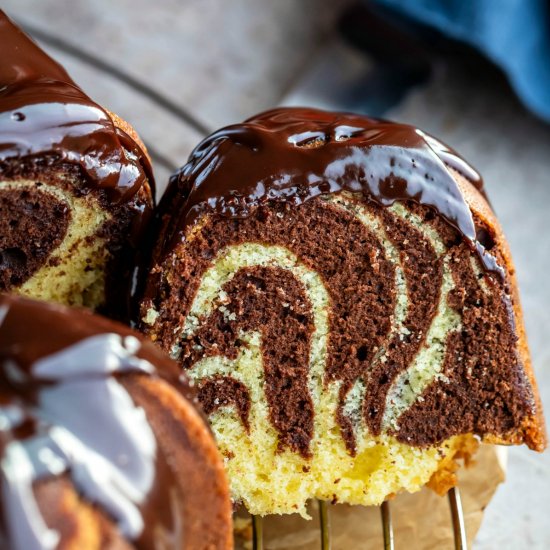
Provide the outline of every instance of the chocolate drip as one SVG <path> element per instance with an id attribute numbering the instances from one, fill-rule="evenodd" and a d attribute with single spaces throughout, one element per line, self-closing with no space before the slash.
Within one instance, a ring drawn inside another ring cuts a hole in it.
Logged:
<path id="1" fill-rule="evenodd" d="M 0 295 L 0 433 L 2 460 L 2 518 L 0 538 L 9 548 L 30 550 L 57 547 L 59 534 L 46 525 L 33 494 L 34 483 L 64 474 L 69 476 L 83 499 L 102 508 L 116 523 L 123 536 L 135 543 L 137 548 L 155 548 L 159 538 L 172 540 L 173 547 L 182 547 L 182 533 L 178 523 L 181 506 L 175 493 L 169 498 L 165 488 L 175 484 L 173 471 L 169 467 L 143 411 L 134 402 L 125 386 L 136 376 L 158 377 L 157 366 L 162 366 L 162 376 L 178 387 L 183 395 L 190 395 L 188 387 L 178 380 L 177 368 L 147 343 L 143 343 L 127 329 L 81 312 L 70 312 L 57 307 Z"/>
<path id="2" fill-rule="evenodd" d="M 91 187 L 104 190 L 113 204 L 129 201 L 147 180 L 152 185 L 152 170 L 146 154 L 130 136 L 115 126 L 109 114 L 91 99 L 74 83 L 65 70 L 44 52 L 28 37 L 0 10 L 0 50 L 3 59 L 0 65 L 0 161 L 51 156 L 62 162 L 78 165 L 86 177 L 87 184 Z"/>
<path id="3" fill-rule="evenodd" d="M 165 236 L 165 250 L 172 248 L 184 238 L 186 227 L 196 221 L 201 214 L 211 212 L 221 216 L 236 217 L 248 216 L 254 207 L 270 201 L 285 201 L 296 205 L 320 195 L 344 191 L 359 192 L 386 207 L 397 201 L 414 201 L 433 209 L 461 234 L 471 248 L 475 250 L 486 269 L 503 275 L 496 261 L 476 239 L 476 230 L 470 209 L 447 165 L 460 172 L 482 192 L 482 179 L 469 165 L 447 146 L 411 126 L 386 122 L 351 114 L 326 112 L 312 109 L 280 108 L 259 115 L 243 123 L 224 128 L 205 139 L 193 152 L 188 163 L 172 179 L 162 209 L 177 211 L 178 221 Z"/>
<path id="4" fill-rule="evenodd" d="M 435 152 L 445 165 L 453 169 L 470 181 L 483 196 L 487 200 L 489 200 L 485 192 L 483 179 L 479 173 L 464 159 L 454 150 L 450 147 L 432 136 L 418 129 L 416 131 L 426 142 L 431 149 Z"/>

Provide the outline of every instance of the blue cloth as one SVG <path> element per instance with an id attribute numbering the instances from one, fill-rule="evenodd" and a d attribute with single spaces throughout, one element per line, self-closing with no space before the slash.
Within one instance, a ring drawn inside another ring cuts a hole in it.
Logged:
<path id="1" fill-rule="evenodd" d="M 433 27 L 453 38 L 474 46 L 502 69 L 506 73 L 511 84 L 520 98 L 528 108 L 550 123 L 550 1 L 546 0 L 375 0 L 378 4 L 384 6 L 415 20 Z"/>

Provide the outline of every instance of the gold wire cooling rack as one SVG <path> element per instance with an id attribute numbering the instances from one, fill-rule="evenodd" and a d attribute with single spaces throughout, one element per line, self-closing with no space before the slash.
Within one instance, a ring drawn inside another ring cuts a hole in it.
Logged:
<path id="1" fill-rule="evenodd" d="M 463 511 L 459 488 L 455 487 L 448 492 L 448 496 L 454 541 L 455 550 L 467 550 L 467 543 Z M 331 550 L 330 502 L 322 501 L 318 501 L 319 509 L 319 548 L 322 550 Z M 384 550 L 395 550 L 393 528 L 390 502 L 386 501 L 380 507 L 383 541 L 383 546 Z M 264 543 L 263 520 L 262 516 L 252 516 L 252 546 L 253 550 L 264 550 Z"/>
<path id="2" fill-rule="evenodd" d="M 68 42 L 33 25 L 18 20 L 18 24 L 37 40 L 65 53 L 84 64 L 108 75 L 135 92 L 145 97 L 162 109 L 170 113 L 179 120 L 200 134 L 206 136 L 213 130 L 205 126 L 188 111 L 151 87 L 130 75 L 118 67 L 75 45 Z M 455 550 L 467 550 L 467 543 L 464 518 L 459 489 L 455 487 L 450 490 L 448 494 Z M 319 507 L 319 546 L 321 550 L 331 550 L 330 503 L 323 501 L 318 501 Z M 395 550 L 394 538 L 390 502 L 384 502 L 380 507 L 384 550 Z M 252 516 L 252 550 L 264 550 L 263 518 L 259 516 Z M 175 171 L 178 167 L 153 146 L 146 142 L 148 151 L 154 162 L 171 172 Z"/>

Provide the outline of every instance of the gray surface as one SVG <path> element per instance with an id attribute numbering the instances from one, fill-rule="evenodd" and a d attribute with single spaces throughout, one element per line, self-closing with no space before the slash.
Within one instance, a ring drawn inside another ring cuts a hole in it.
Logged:
<path id="1" fill-rule="evenodd" d="M 179 105 L 190 110 L 206 127 L 215 128 L 281 102 L 292 104 L 305 103 L 344 108 L 352 102 L 348 92 L 359 93 L 363 79 L 368 78 L 371 63 L 329 36 L 331 25 L 345 1 L 317 0 L 231 0 L 160 0 L 152 4 L 144 0 L 78 2 L 67 0 L 40 2 L 29 0 L 6 0 L 2 5 L 8 12 L 110 61 L 140 80 L 149 83 Z M 550 316 L 550 236 L 548 213 L 550 202 L 550 129 L 526 114 L 503 82 L 492 82 L 459 66 L 441 66 L 428 84 L 414 91 L 387 116 L 417 125 L 438 136 L 463 153 L 485 176 L 489 193 L 510 242 L 517 268 L 531 348 L 546 410 L 550 410 L 550 349 L 546 346 Z M 523 449 L 511 449 L 508 480 L 499 490 L 488 510 L 476 544 L 476 549 L 550 548 L 550 522 L 546 518 L 550 505 L 550 453 L 540 456 Z M 148 143 L 163 154 L 172 165 L 181 164 L 200 134 L 124 85 L 56 49 L 49 48 L 93 97 L 133 123 Z M 157 178 L 162 189 L 168 174 L 166 167 L 156 163 Z"/>

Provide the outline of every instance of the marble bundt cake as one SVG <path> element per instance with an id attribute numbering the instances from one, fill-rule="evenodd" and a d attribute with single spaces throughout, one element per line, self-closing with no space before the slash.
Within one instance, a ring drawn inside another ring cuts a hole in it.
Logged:
<path id="1" fill-rule="evenodd" d="M 12 550 L 26 550 L 59 548 L 85 550 L 100 549 L 226 549 L 232 547 L 231 503 L 223 464 L 208 426 L 192 404 L 195 396 L 176 365 L 153 345 L 122 326 L 87 312 L 17 297 L 0 296 L 0 470 L 2 485 L 0 500 L 0 547 Z"/>
<path id="2" fill-rule="evenodd" d="M 125 306 L 126 289 L 129 284 L 135 250 L 139 244 L 144 225 L 150 217 L 152 206 L 151 190 L 152 180 L 149 162 L 144 147 L 135 133 L 128 125 L 93 102 L 70 78 L 63 68 L 47 55 L 0 11 L 0 50 L 2 54 L 0 65 L 0 290 L 72 305 L 82 305 L 94 308 L 109 306 L 112 311 Z"/>
<path id="3" fill-rule="evenodd" d="M 358 504 L 378 504 L 399 490 L 415 491 L 427 483 L 442 493 L 455 483 L 453 458 L 471 455 L 478 439 L 505 444 L 525 444 L 539 452 L 545 445 L 545 433 L 522 322 L 512 263 L 504 237 L 485 197 L 480 176 L 454 152 L 418 129 L 359 116 L 303 109 L 278 109 L 214 133 L 195 149 L 188 164 L 174 176 L 159 207 L 158 238 L 140 311 L 142 329 L 175 359 L 195 382 L 228 468 L 233 497 L 255 514 L 304 512 L 307 499 L 314 498 Z"/>

